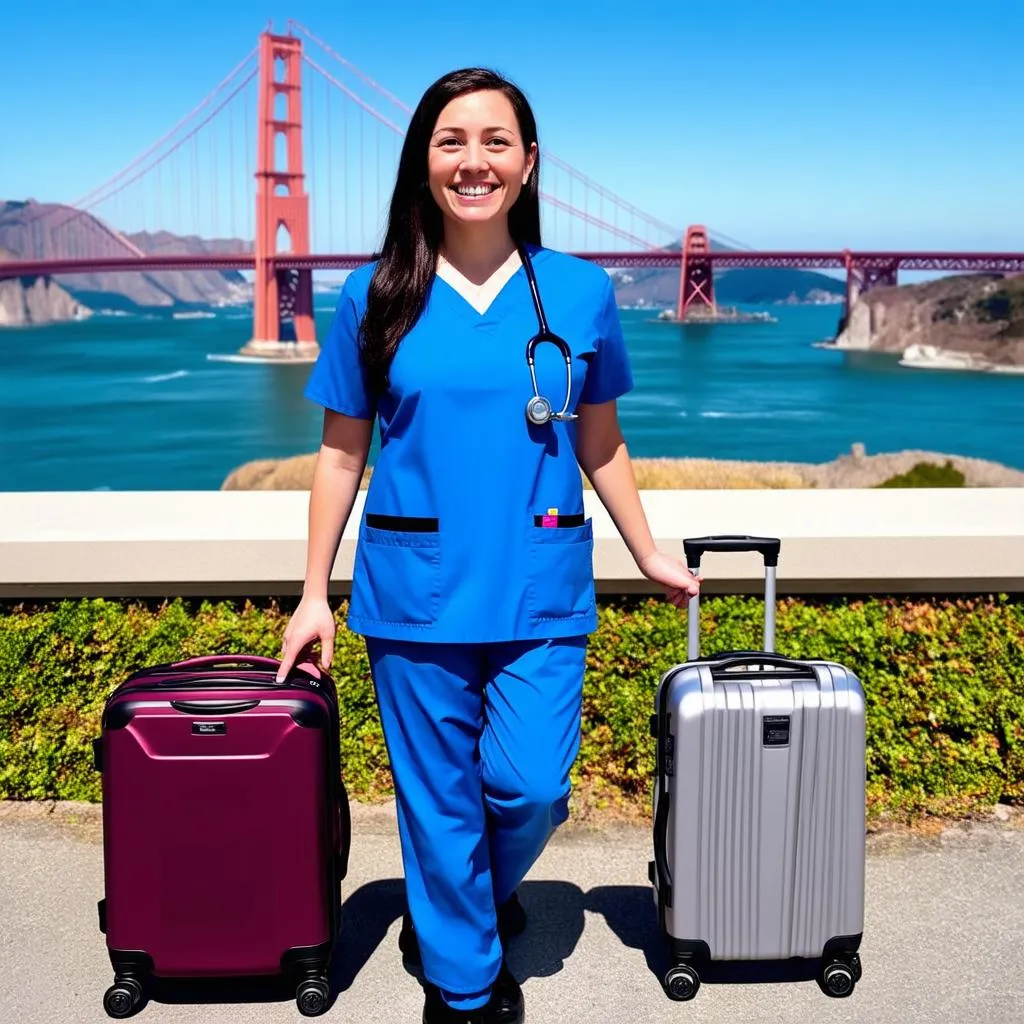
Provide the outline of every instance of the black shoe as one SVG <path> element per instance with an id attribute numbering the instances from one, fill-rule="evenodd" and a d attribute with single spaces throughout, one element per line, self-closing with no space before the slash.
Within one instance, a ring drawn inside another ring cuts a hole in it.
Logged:
<path id="1" fill-rule="evenodd" d="M 493 987 L 491 999 L 487 1005 L 492 1008 L 494 1024 L 523 1024 L 525 1017 L 524 999 L 520 984 L 512 974 L 503 958 L 501 969 Z M 525 928 L 525 913 L 519 907 L 522 914 L 522 928 Z"/>
<path id="2" fill-rule="evenodd" d="M 523 1024 L 525 1017 L 524 1001 L 521 988 L 503 960 L 501 969 L 493 987 L 491 997 L 484 1006 L 471 1010 L 456 1010 L 446 1003 L 437 987 L 429 983 L 424 983 L 425 999 L 422 1018 L 423 1024 Z"/>
<path id="3" fill-rule="evenodd" d="M 503 945 L 507 945 L 509 940 L 521 934 L 527 926 L 527 916 L 515 892 L 509 899 L 497 908 L 498 932 Z M 403 915 L 402 926 L 398 941 L 399 947 L 403 955 L 403 962 L 406 967 L 418 967 L 422 963 L 417 939 L 410 914 L 408 912 Z"/>

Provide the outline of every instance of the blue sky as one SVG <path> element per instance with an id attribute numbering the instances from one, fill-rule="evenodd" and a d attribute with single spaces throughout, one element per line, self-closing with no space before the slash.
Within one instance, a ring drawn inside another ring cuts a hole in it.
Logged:
<path id="1" fill-rule="evenodd" d="M 182 0 L 162 5 L 104 0 L 89 5 L 55 0 L 4 12 L 5 52 L 0 81 L 9 111 L 0 160 L 0 198 L 74 201 L 121 169 L 200 101 L 251 48 L 271 17 L 278 32 L 292 16 L 411 106 L 433 79 L 454 67 L 481 63 L 507 73 L 527 91 L 539 119 L 542 145 L 622 197 L 674 226 L 700 222 L 756 248 L 887 248 L 1024 250 L 1024 4 L 1019 0 L 861 0 L 857 3 L 744 0 L 716 5 L 642 0 L 558 0 L 545 4 L 424 4 L 421 0 L 272 4 L 241 0 Z M 319 238 L 326 239 L 322 165 L 316 210 Z M 398 143 L 386 144 L 380 189 L 387 192 L 388 158 Z"/>

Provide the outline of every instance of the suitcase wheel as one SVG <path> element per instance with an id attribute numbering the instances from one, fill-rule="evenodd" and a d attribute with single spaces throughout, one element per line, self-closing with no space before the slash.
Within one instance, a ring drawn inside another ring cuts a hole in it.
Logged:
<path id="1" fill-rule="evenodd" d="M 104 1008 L 108 1016 L 117 1019 L 122 1019 L 133 1015 L 138 1009 L 141 1003 L 143 995 L 142 985 L 137 979 L 129 977 L 117 981 L 105 993 L 103 1001 Z"/>
<path id="2" fill-rule="evenodd" d="M 862 974 L 862 967 L 860 958 L 858 953 L 854 952 L 848 957 L 848 962 L 853 972 L 854 980 L 855 984 L 860 981 Z"/>
<path id="3" fill-rule="evenodd" d="M 314 1016 L 322 1014 L 327 1008 L 330 992 L 329 984 L 324 977 L 308 978 L 299 983 L 296 992 L 296 1001 L 299 1012 L 305 1016 Z"/>
<path id="4" fill-rule="evenodd" d="M 674 966 L 666 972 L 663 982 L 666 993 L 671 999 L 679 1001 L 687 1001 L 694 998 L 700 986 L 700 980 L 696 971 L 688 964 Z"/>
<path id="5" fill-rule="evenodd" d="M 843 998 L 851 995 L 854 989 L 859 971 L 855 970 L 855 965 L 845 961 L 830 961 L 823 969 L 819 977 L 819 985 L 825 993 L 834 998 Z M 856 965 L 859 969 L 859 957 Z"/>

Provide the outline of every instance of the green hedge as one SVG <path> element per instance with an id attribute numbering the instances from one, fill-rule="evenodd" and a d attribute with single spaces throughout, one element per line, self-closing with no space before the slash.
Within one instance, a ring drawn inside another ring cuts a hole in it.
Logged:
<path id="1" fill-rule="evenodd" d="M 869 816 L 910 818 L 924 814 L 964 815 L 1000 801 L 1024 803 L 1024 601 L 1001 596 L 974 600 L 779 600 L 776 647 L 786 655 L 832 658 L 854 669 L 866 688 Z M 150 664 L 206 653 L 245 652 L 275 656 L 292 604 L 175 601 L 164 604 L 84 600 L 0 608 L 0 798 L 99 800 L 99 781 L 90 761 L 105 697 L 129 672 Z M 589 646 L 581 754 L 574 775 L 582 793 L 645 810 L 649 806 L 654 747 L 647 728 L 659 674 L 686 657 L 685 615 L 663 601 L 637 599 L 602 603 L 599 627 Z M 346 783 L 353 798 L 370 799 L 389 793 L 390 777 L 362 640 L 345 630 L 341 605 L 334 672 L 342 700 L 342 752 Z M 757 598 L 705 597 L 701 613 L 705 650 L 758 647 L 764 606 Z"/>
<path id="2" fill-rule="evenodd" d="M 966 478 L 963 472 L 955 468 L 951 460 L 947 460 L 943 466 L 927 462 L 918 462 L 907 472 L 894 476 L 874 486 L 878 488 L 917 488 L 964 487 Z"/>

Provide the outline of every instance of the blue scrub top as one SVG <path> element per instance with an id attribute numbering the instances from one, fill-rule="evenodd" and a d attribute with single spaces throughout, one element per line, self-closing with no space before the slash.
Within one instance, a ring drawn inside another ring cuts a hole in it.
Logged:
<path id="1" fill-rule="evenodd" d="M 347 277 L 333 321 L 305 390 L 306 397 L 324 407 L 356 418 L 379 419 L 381 441 L 360 520 L 347 625 L 364 636 L 446 643 L 486 643 L 580 635 L 596 629 L 592 523 L 556 527 L 535 525 L 535 518 L 557 508 L 559 515 L 583 514 L 582 480 L 575 454 L 576 422 L 530 425 L 524 411 L 533 393 L 525 351 L 538 325 L 524 268 L 520 267 L 482 315 L 442 278 L 434 276 L 423 315 L 402 341 L 391 366 L 389 389 L 377 398 L 368 389 L 359 356 L 358 333 L 375 264 L 367 264 Z M 602 404 L 631 390 L 633 383 L 611 280 L 601 267 L 547 248 L 529 248 L 549 328 L 567 341 L 573 354 L 570 410 L 580 403 Z M 542 343 L 536 349 L 537 388 L 557 412 L 563 405 L 566 386 L 565 360 L 554 344 Z M 396 517 L 367 525 L 366 515 Z"/>

